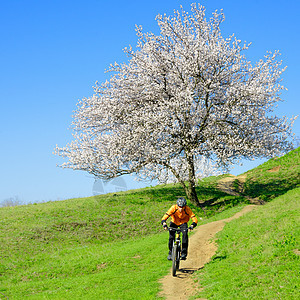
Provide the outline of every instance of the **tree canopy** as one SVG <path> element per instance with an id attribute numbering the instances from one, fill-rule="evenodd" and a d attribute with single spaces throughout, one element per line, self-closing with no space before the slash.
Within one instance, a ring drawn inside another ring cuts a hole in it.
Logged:
<path id="1" fill-rule="evenodd" d="M 246 59 L 245 53 L 251 44 L 244 44 L 233 35 L 223 38 L 219 27 L 224 20 L 223 12 L 216 11 L 208 21 L 205 17 L 205 7 L 193 3 L 190 14 L 184 10 L 174 11 L 174 16 L 158 15 L 156 19 L 160 30 L 160 34 L 144 33 L 141 26 L 136 27 L 138 39 L 137 48 L 128 47 L 124 50 L 128 55 L 128 62 L 111 64 L 109 71 L 113 73 L 109 80 L 94 87 L 94 95 L 79 102 L 73 121 L 74 141 L 63 148 L 56 147 L 56 153 L 68 159 L 62 166 L 86 171 L 100 178 L 109 179 L 126 174 L 135 173 L 153 179 L 167 180 L 171 176 L 184 187 L 188 197 L 194 204 L 199 204 L 195 188 L 197 174 L 202 170 L 204 161 L 210 159 L 218 167 L 226 167 L 244 158 L 272 157 L 291 149 L 292 121 L 272 114 L 275 104 L 281 100 L 281 92 L 284 88 L 280 78 L 285 69 L 277 58 L 280 52 L 267 53 L 264 58 L 253 64 Z"/>

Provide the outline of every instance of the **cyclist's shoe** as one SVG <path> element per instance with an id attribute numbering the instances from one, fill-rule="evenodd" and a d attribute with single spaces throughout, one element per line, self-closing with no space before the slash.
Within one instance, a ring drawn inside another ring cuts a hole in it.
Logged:
<path id="1" fill-rule="evenodd" d="M 182 260 L 186 260 L 187 259 L 187 255 L 186 254 L 182 254 L 180 258 Z"/>
<path id="2" fill-rule="evenodd" d="M 172 252 L 169 252 L 167 259 L 170 260 L 172 260 Z"/>

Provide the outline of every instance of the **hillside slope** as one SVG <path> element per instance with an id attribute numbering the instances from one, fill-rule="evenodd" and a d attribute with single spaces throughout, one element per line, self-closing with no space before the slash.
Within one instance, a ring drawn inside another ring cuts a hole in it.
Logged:
<path id="1" fill-rule="evenodd" d="M 182 188 L 177 185 L 168 185 L 131 191 L 85 198 L 20 206 L 0 208 L 0 299 L 89 299 L 108 299 L 120 299 L 120 293 L 123 299 L 153 299 L 160 289 L 158 280 L 168 272 L 169 261 L 165 259 L 167 248 L 167 233 L 162 230 L 160 223 L 161 217 L 179 196 L 184 196 Z M 212 188 L 204 194 L 203 198 L 213 198 L 219 200 L 219 205 L 208 207 L 207 211 L 212 215 L 218 215 L 219 211 L 227 210 L 230 215 L 230 207 L 242 202 L 243 197 L 233 197 Z M 193 207 L 193 209 L 199 217 L 202 209 Z"/>
<path id="2" fill-rule="evenodd" d="M 300 147 L 279 158 L 274 158 L 252 170 L 250 170 L 243 174 L 246 178 L 242 191 L 242 194 L 255 198 L 257 197 L 262 200 L 269 201 L 285 193 L 290 190 L 300 186 Z"/>
<path id="3" fill-rule="evenodd" d="M 211 262 L 197 274 L 200 285 L 205 288 L 199 296 L 208 299 L 300 299 L 299 279 L 300 259 L 300 231 L 299 227 L 300 221 L 300 187 L 287 192 L 266 205 L 256 207 L 256 209 L 242 217 L 227 224 L 223 230 L 217 236 L 218 249 Z"/>
<path id="4" fill-rule="evenodd" d="M 181 186 L 172 184 L 137 190 L 77 199 L 20 206 L 0 208 L 0 299 L 21 299 L 28 296 L 34 299 L 50 298 L 55 299 L 75 299 L 77 295 L 99 300 L 99 284 L 104 294 L 114 287 L 116 294 L 110 296 L 115 300 L 121 292 L 125 299 L 131 299 L 137 295 L 141 296 L 141 291 L 128 292 L 128 280 L 133 284 L 141 285 L 140 275 L 143 283 L 144 299 L 152 299 L 159 289 L 158 279 L 168 272 L 168 263 L 165 259 L 166 243 L 167 236 L 161 229 L 160 220 L 165 211 L 173 204 L 177 197 L 184 196 Z M 299 148 L 286 156 L 270 162 L 263 167 L 250 171 L 245 184 L 244 195 L 230 195 L 218 189 L 218 182 L 227 175 L 207 178 L 200 182 L 197 191 L 206 215 L 204 215 L 202 209 L 192 206 L 198 217 L 202 217 L 204 222 L 231 216 L 249 202 L 245 197 L 246 192 L 254 195 L 258 185 L 267 189 L 260 189 L 261 195 L 270 199 L 280 193 L 299 185 Z M 278 166 L 280 164 L 278 173 L 267 171 Z M 135 274 L 128 272 L 128 278 L 123 273 L 128 270 L 135 270 Z M 270 188 L 275 180 L 278 184 L 274 190 Z M 284 176 L 288 176 L 292 180 L 285 180 Z M 88 285 L 92 281 L 94 288 Z M 148 267 L 152 272 L 147 272 Z M 108 283 L 105 278 L 110 278 Z"/>
<path id="5" fill-rule="evenodd" d="M 244 197 L 250 202 L 254 204 L 263 204 L 285 193 L 290 190 L 300 186 L 300 147 L 279 158 L 274 158 L 261 165 L 238 176 L 231 175 L 223 176 L 218 180 L 218 188 L 224 192 L 235 196 L 239 195 Z"/>

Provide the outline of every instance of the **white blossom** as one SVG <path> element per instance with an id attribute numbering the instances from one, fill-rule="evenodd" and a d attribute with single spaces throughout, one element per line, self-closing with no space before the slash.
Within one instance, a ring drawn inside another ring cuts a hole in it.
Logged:
<path id="1" fill-rule="evenodd" d="M 283 62 L 276 60 L 280 52 L 268 53 L 254 65 L 243 55 L 251 44 L 243 44 L 233 35 L 223 39 L 220 30 L 220 25 L 224 20 L 224 13 L 216 11 L 210 19 L 206 20 L 204 7 L 193 3 L 190 14 L 182 10 L 174 12 L 174 16 L 158 15 L 156 19 L 160 30 L 160 34 L 143 33 L 142 27 L 136 27 L 138 39 L 137 50 L 129 47 L 124 50 L 128 55 L 128 63 L 111 63 L 109 71 L 113 73 L 109 80 L 101 84 L 96 83 L 94 96 L 80 100 L 73 122 L 74 140 L 64 148 L 56 147 L 56 153 L 68 160 L 61 166 L 86 171 L 100 178 L 109 179 L 125 174 L 137 173 L 143 178 L 157 179 L 162 182 L 179 181 L 185 188 L 189 198 L 197 204 L 199 203 L 195 191 L 196 178 L 200 176 L 206 163 L 210 173 L 220 167 L 227 167 L 243 158 L 272 157 L 290 149 L 292 145 L 288 138 L 292 136 L 291 128 L 294 121 L 272 115 L 275 103 L 281 101 L 280 94 L 283 89 L 280 78 L 285 69 L 281 67 Z"/>

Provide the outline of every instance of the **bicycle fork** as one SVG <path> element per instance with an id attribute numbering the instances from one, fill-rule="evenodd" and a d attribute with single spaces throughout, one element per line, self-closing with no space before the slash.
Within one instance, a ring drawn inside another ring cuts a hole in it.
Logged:
<path id="1" fill-rule="evenodd" d="M 181 252 L 181 246 L 180 233 L 176 232 L 175 239 L 173 247 L 176 245 L 175 250 L 176 248 L 175 258 L 176 256 L 176 269 L 179 269 L 179 265 Z"/>

